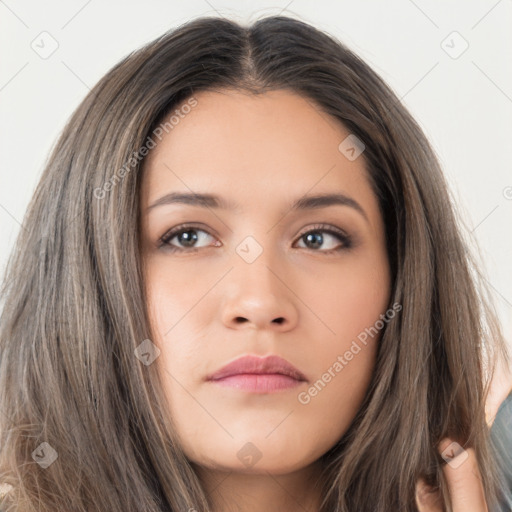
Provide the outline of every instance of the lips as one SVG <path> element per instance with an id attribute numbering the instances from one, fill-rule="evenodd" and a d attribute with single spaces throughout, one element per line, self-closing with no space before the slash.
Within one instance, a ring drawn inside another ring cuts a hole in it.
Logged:
<path id="1" fill-rule="evenodd" d="M 301 372 L 290 363 L 284 359 L 275 355 L 271 355 L 263 358 L 255 356 L 247 355 L 239 358 L 220 369 L 206 378 L 206 380 L 216 381 L 237 375 L 266 375 L 270 374 L 287 376 L 298 381 L 308 381 L 302 372 Z"/>

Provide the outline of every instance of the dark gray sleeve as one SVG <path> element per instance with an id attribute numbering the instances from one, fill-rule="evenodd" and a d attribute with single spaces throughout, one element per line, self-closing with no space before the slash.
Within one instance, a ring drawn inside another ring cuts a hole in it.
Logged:
<path id="1" fill-rule="evenodd" d="M 512 509 L 512 391 L 501 405 L 491 428 L 491 440 L 494 447 L 502 478 L 503 490 L 503 494 L 499 508 L 495 512 L 510 512 Z"/>

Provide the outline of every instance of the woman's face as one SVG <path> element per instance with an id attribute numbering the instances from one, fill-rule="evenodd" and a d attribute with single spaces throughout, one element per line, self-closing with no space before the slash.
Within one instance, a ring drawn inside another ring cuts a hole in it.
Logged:
<path id="1" fill-rule="evenodd" d="M 390 280 L 383 221 L 365 170 L 363 149 L 337 121 L 319 110 L 311 101 L 282 89 L 256 96 L 230 91 L 197 93 L 191 108 L 180 108 L 160 139 L 147 156 L 141 190 L 142 234 L 149 310 L 159 366 L 171 416 L 188 459 L 204 468 L 284 474 L 310 465 L 337 442 L 350 425 L 366 393 L 373 370 L 377 345 L 388 308 Z M 260 357 L 275 355 L 285 359 L 302 374 L 302 380 L 279 374 L 282 369 L 270 368 L 270 376 L 254 375 L 255 368 L 238 371 L 245 374 L 213 381 L 206 379 L 227 364 L 244 355 Z M 206 201 L 192 200 L 194 194 L 209 194 L 217 198 Z M 306 198 L 337 193 L 339 201 Z M 167 196 L 172 193 L 192 195 L 189 199 Z M 170 232 L 185 223 L 180 232 Z"/>

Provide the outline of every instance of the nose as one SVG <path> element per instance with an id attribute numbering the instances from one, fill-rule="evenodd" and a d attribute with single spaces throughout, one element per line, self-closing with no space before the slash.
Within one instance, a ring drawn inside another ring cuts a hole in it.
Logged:
<path id="1" fill-rule="evenodd" d="M 221 309 L 222 321 L 225 326 L 232 329 L 272 330 L 282 332 L 292 329 L 296 326 L 298 319 L 298 311 L 295 303 L 296 298 L 283 276 L 273 270 L 264 262 L 256 262 L 237 266 L 230 275 Z"/>

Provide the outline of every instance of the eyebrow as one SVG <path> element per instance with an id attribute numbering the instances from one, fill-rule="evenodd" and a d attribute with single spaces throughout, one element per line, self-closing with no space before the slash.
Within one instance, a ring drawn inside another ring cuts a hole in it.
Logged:
<path id="1" fill-rule="evenodd" d="M 217 195 L 206 193 L 195 193 L 171 192 L 161 197 L 148 207 L 146 211 L 149 211 L 159 206 L 173 204 L 184 204 L 206 208 L 230 210 L 239 210 L 239 205 Z M 369 222 L 368 216 L 360 204 L 352 198 L 342 193 L 329 193 L 299 197 L 288 209 L 292 211 L 297 211 L 319 209 L 335 205 L 346 206 L 351 207 L 359 213 Z"/>

